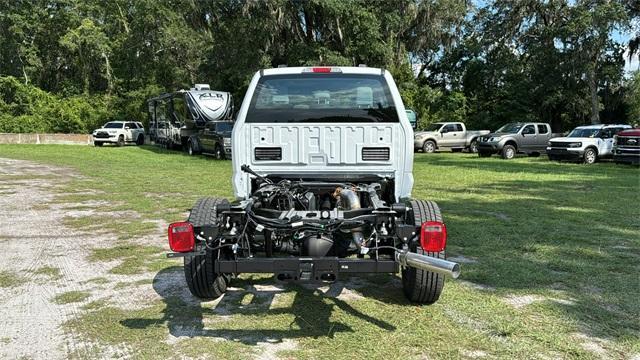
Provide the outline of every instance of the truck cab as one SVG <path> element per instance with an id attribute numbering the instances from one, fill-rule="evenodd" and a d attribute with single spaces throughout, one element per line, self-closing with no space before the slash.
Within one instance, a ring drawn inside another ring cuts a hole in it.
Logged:
<path id="1" fill-rule="evenodd" d="M 267 173 L 271 175 L 315 179 L 321 178 L 337 180 L 357 177 L 387 179 L 394 183 L 395 199 L 410 198 L 413 184 L 413 149 L 410 140 L 413 136 L 413 130 L 408 120 L 404 105 L 390 73 L 384 70 L 364 67 L 324 67 L 310 68 L 292 67 L 288 68 L 267 69 L 259 72 L 253 77 L 237 117 L 232 136 L 234 178 L 233 182 L 236 198 L 245 198 L 251 195 L 253 186 L 249 175 L 239 170 L 241 166 L 248 165 L 258 173 Z"/>

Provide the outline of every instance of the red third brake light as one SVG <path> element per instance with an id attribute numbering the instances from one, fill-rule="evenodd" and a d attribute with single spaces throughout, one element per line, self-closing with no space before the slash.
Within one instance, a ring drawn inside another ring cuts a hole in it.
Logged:
<path id="1" fill-rule="evenodd" d="M 168 230 L 168 234 L 169 244 L 172 251 L 177 252 L 189 252 L 193 250 L 195 245 L 194 232 L 193 225 L 188 222 L 179 222 L 170 224 Z"/>
<path id="2" fill-rule="evenodd" d="M 312 72 L 317 73 L 329 73 L 332 71 L 331 67 L 313 67 L 312 70 Z"/>
<path id="3" fill-rule="evenodd" d="M 420 240 L 420 244 L 424 251 L 431 252 L 440 252 L 444 250 L 446 246 L 447 234 L 446 227 L 444 223 L 436 221 L 428 221 L 421 224 Z"/>

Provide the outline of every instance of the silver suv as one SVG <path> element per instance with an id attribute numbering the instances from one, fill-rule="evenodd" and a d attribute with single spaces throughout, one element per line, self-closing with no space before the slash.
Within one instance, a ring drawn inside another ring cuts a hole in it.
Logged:
<path id="1" fill-rule="evenodd" d="M 225 199 L 205 198 L 197 201 L 186 222 L 172 223 L 169 228 L 169 242 L 174 256 L 183 256 L 187 283 L 192 293 L 198 297 L 214 298 L 223 294 L 236 273 L 274 273 L 278 279 L 294 281 L 334 281 L 344 273 L 402 273 L 404 293 L 412 302 L 433 303 L 438 299 L 443 288 L 445 275 L 458 277 L 460 265 L 445 260 L 446 228 L 437 204 L 431 201 L 411 200 L 413 155 L 413 133 L 397 88 L 390 74 L 386 70 L 363 67 L 300 67 L 263 70 L 255 74 L 249 86 L 232 132 L 233 160 L 233 185 L 236 201 L 231 203 Z"/>

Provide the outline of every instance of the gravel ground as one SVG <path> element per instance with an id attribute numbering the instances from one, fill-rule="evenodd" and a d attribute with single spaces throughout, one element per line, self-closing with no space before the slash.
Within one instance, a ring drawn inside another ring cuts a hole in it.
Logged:
<path id="1" fill-rule="evenodd" d="M 90 279 L 102 276 L 107 277 L 111 264 L 86 261 L 87 249 L 94 244 L 109 243 L 112 239 L 105 235 L 91 236 L 63 226 L 63 218 L 74 215 L 78 211 L 64 208 L 80 204 L 66 204 L 52 208 L 42 206 L 52 201 L 66 182 L 78 177 L 71 170 L 23 161 L 0 159 L 0 252 L 6 255 L 0 263 L 0 271 L 15 276 L 20 282 L 0 290 L 0 317 L 3 321 L 0 331 L 0 358 L 63 359 L 70 354 L 87 355 L 95 349 L 95 345 L 86 343 L 73 335 L 66 334 L 60 326 L 81 312 L 80 308 L 86 301 L 58 304 L 53 301 L 56 296 L 71 291 L 92 291 L 87 301 L 97 298 L 113 296 L 110 288 L 85 282 Z M 42 267 L 58 268 L 60 274 L 37 273 Z M 134 302 L 136 297 L 132 297 L 126 302 Z"/>

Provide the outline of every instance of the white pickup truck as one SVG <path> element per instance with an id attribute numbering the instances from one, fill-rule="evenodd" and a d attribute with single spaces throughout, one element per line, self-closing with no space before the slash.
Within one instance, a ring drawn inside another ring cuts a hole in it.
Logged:
<path id="1" fill-rule="evenodd" d="M 466 149 L 473 153 L 477 153 L 477 142 L 480 136 L 490 134 L 490 130 L 483 130 L 475 131 L 467 130 L 465 124 L 460 122 L 440 122 L 431 124 L 426 129 L 414 132 L 414 150 L 421 150 L 426 153 L 432 153 L 439 149 L 450 149 L 453 151 Z"/>

